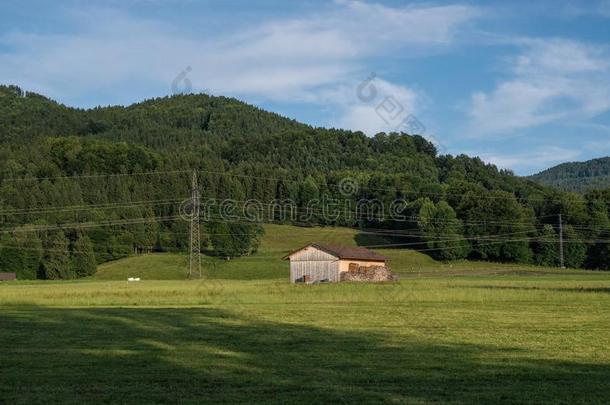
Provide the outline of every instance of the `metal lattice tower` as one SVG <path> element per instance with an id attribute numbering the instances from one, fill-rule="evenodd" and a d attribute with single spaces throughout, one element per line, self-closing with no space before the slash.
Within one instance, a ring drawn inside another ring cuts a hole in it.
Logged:
<path id="1" fill-rule="evenodd" d="M 559 251 L 560 259 L 560 268 L 565 269 L 564 247 L 564 243 L 563 226 L 562 214 L 560 212 L 559 217 L 559 239 L 560 253 Z"/>
<path id="2" fill-rule="evenodd" d="M 190 244 L 189 267 L 189 278 L 202 277 L 200 243 L 200 225 L 199 221 L 200 217 L 200 191 L 198 183 L 196 170 L 194 171 L 192 176 L 191 195 L 190 232 Z"/>

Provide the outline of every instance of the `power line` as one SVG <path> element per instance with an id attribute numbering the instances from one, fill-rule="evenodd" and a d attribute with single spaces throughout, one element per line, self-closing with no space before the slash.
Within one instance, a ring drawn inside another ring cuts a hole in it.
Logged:
<path id="1" fill-rule="evenodd" d="M 154 217 L 114 220 L 97 223 L 92 222 L 52 225 L 29 226 L 16 228 L 9 230 L 0 230 L 0 233 L 22 232 L 35 231 L 44 231 L 60 229 L 82 228 L 124 225 L 142 223 L 150 221 L 169 221 L 180 218 L 180 216 L 171 216 L 167 217 Z M 381 229 L 381 232 L 375 232 L 367 231 L 367 229 L 376 229 L 374 228 L 367 228 L 363 229 L 356 229 L 362 234 L 373 234 L 391 237 L 420 237 L 425 236 L 419 229 L 416 233 L 407 233 L 394 230 Z M 253 222 L 246 219 L 228 219 L 221 217 L 210 217 L 208 221 L 246 222 Z M 488 238 L 493 236 L 482 235 L 482 236 L 470 238 L 459 237 L 458 239 L 462 240 Z M 503 234 L 499 234 L 495 236 L 513 234 L 534 232 L 536 229 Z M 594 242 L 594 240 L 584 240 L 584 242 Z"/>
<path id="2" fill-rule="evenodd" d="M 9 182 L 28 181 L 55 180 L 63 179 L 70 180 L 74 180 L 96 178 L 104 178 L 138 176 L 152 176 L 172 174 L 181 174 L 190 172 L 190 170 L 169 170 L 167 171 L 156 171 L 132 173 L 104 174 L 81 175 L 46 177 L 36 177 L 8 178 L 0 179 L 0 183 L 5 181 Z M 395 193 L 405 194 L 441 196 L 463 197 L 463 194 L 456 194 L 415 190 L 411 191 L 398 188 L 382 187 L 374 187 L 363 185 L 359 185 L 360 189 L 372 191 L 391 191 Z M 297 183 L 302 183 L 302 180 L 275 177 L 271 177 L 248 175 L 236 173 L 231 173 L 199 169 L 198 172 L 224 176 L 248 178 Z M 499 190 L 514 194 L 510 197 L 490 196 L 476 196 L 480 198 L 494 200 L 511 200 L 515 199 L 520 200 L 563 203 L 564 200 L 548 198 L 533 198 L 519 197 L 513 191 Z M 326 184 L 325 186 L 333 188 L 341 189 L 340 184 Z M 491 191 L 485 189 L 486 193 Z"/>
<path id="3" fill-rule="evenodd" d="M 160 199 L 158 200 L 150 200 L 130 202 L 97 204 L 87 205 L 80 205 L 52 207 L 45 207 L 20 209 L 4 211 L 0 211 L 0 215 L 4 216 L 15 215 L 23 215 L 45 213 L 65 212 L 76 211 L 101 210 L 123 208 L 134 208 L 143 206 L 145 207 L 150 205 L 155 206 L 176 204 L 174 203 L 183 201 L 183 199 Z"/>
<path id="4" fill-rule="evenodd" d="M 69 249 L 69 248 L 65 250 L 46 247 L 35 248 L 33 247 L 16 246 L 6 245 L 0 245 L 0 249 L 28 250 L 30 251 L 53 252 L 63 252 L 83 254 L 90 254 L 88 253 L 99 254 L 94 248 L 91 252 L 87 252 Z M 175 252 L 181 252 L 184 250 L 180 250 L 176 247 L 164 247 L 165 250 L 174 249 Z M 135 247 L 131 245 L 120 245 L 112 244 L 116 247 L 131 248 Z M 149 248 L 154 249 L 154 246 L 143 246 L 143 248 Z M 131 253 L 119 254 L 125 256 L 131 255 Z"/>
<path id="5" fill-rule="evenodd" d="M 517 239 L 506 239 L 487 242 L 477 245 L 480 246 L 487 246 L 505 243 L 532 241 L 544 242 L 547 241 L 533 238 L 519 238 Z M 47 251 L 64 252 L 64 250 L 56 249 L 45 247 L 35 248 L 31 247 L 4 245 L 0 245 L 0 249 L 10 249 L 36 251 Z M 358 245 L 358 247 L 364 247 L 374 249 L 380 249 L 405 246 L 409 244 L 388 244 L 386 245 Z M 447 246 L 449 247 L 422 249 L 409 248 L 408 250 L 420 252 L 440 250 L 450 250 L 459 248 L 462 246 Z M 184 248 L 180 248 L 176 246 L 164 246 L 157 253 L 167 252 L 180 253 L 184 253 Z M 260 256 L 256 257 L 248 256 L 240 256 L 240 260 L 246 259 L 253 260 L 251 259 L 268 260 L 269 257 Z M 262 254 L 280 253 L 285 253 L 291 249 L 283 249 L 279 250 L 265 250 Z M 603 243 L 610 244 L 610 240 L 605 240 L 601 241 L 584 241 L 584 242 Z M 67 250 L 71 253 L 87 254 L 88 252 L 72 250 Z M 114 246 L 129 248 L 133 248 L 133 245 L 115 245 Z M 153 249 L 157 246 L 138 246 L 136 247 Z M 565 243 L 584 243 L 581 241 L 565 241 Z M 127 257 L 133 254 L 118 254 L 121 256 Z M 424 241 L 416 244 L 423 244 L 428 243 Z M 98 253 L 94 248 L 93 250 L 94 255 Z M 459 239 L 455 239 L 457 242 Z"/>
<path id="6" fill-rule="evenodd" d="M 159 171 L 135 173 L 106 174 L 90 175 L 61 176 L 53 177 L 33 177 L 5 179 L 1 181 L 17 181 L 34 180 L 57 179 L 82 179 L 89 178 L 112 177 L 137 176 L 145 176 L 171 174 L 185 173 L 189 170 L 174 170 L 172 171 Z M 266 177 L 218 172 L 206 170 L 199 170 L 201 172 L 226 176 L 253 178 L 280 181 L 299 182 L 301 181 L 291 179 L 272 177 Z M 460 220 L 464 224 L 478 224 L 485 225 L 490 223 L 509 224 L 507 221 L 472 221 Z M 429 194 L 443 196 L 452 196 L 452 194 L 444 193 L 438 193 L 418 191 L 401 191 L 403 193 Z M 361 187 L 366 189 L 399 191 L 399 189 L 395 188 L 369 187 Z M 504 199 L 508 198 L 512 199 L 512 197 L 500 197 L 480 196 L 484 198 L 497 199 Z M 555 215 L 548 215 L 535 218 L 539 220 L 543 218 L 553 217 Z M 327 187 L 341 187 L 338 185 L 328 184 Z M 529 225 L 529 223 L 525 223 L 511 222 L 517 224 Z M 550 199 L 541 199 L 545 201 L 554 201 Z M 14 214 L 16 210 L 6 212 Z M 411 216 L 412 221 L 416 218 Z M 368 214 L 367 219 L 371 216 Z M 560 202 L 562 200 L 554 200 Z"/>
<path id="7" fill-rule="evenodd" d="M 175 216 L 142 218 L 132 219 L 118 220 L 103 222 L 95 222 L 75 223 L 55 225 L 49 225 L 31 226 L 16 228 L 9 230 L 0 230 L 1 234 L 17 233 L 24 232 L 36 232 L 57 230 L 66 229 L 75 229 L 125 225 L 144 223 L 148 222 L 152 220 L 160 222 L 172 221 L 182 217 L 177 215 Z"/>
<path id="8" fill-rule="evenodd" d="M 358 188 L 371 191 L 389 191 L 407 194 L 442 196 L 462 197 L 464 194 L 453 194 L 437 192 L 415 191 L 402 190 L 398 188 L 378 187 L 365 186 L 359 185 Z M 229 176 L 267 180 L 282 181 L 297 183 L 301 184 L 303 180 L 296 180 L 284 178 L 268 177 L 257 176 L 223 172 L 219 172 L 200 169 L 200 172 L 225 176 Z M 476 196 L 481 198 L 495 200 L 506 200 L 521 199 L 525 199 L 529 201 L 554 202 L 562 203 L 564 200 L 541 198 L 535 199 L 522 197 L 518 197 L 514 192 L 503 190 L 499 190 L 505 192 L 512 193 L 514 197 L 484 196 Z M 341 189 L 340 184 L 325 184 L 325 186 Z M 489 192 L 491 191 L 486 189 L 484 191 Z"/>
<path id="9" fill-rule="evenodd" d="M 529 241 L 531 238 L 521 238 L 517 239 L 512 239 L 499 241 L 489 242 L 477 245 L 480 247 L 485 246 L 489 246 L 507 243 L 514 242 L 522 242 Z M 435 248 L 419 249 L 411 249 L 418 252 L 429 252 L 438 251 L 455 250 L 455 249 L 468 247 L 468 245 L 462 245 L 464 246 L 450 247 Z"/>
<path id="10" fill-rule="evenodd" d="M 441 239 L 426 239 L 419 242 L 400 243 L 390 244 L 371 245 L 365 246 L 370 248 L 391 247 L 411 246 L 430 243 L 448 242 L 461 241 L 484 241 L 496 239 L 503 236 L 511 236 L 529 233 L 529 231 L 524 231 L 520 232 L 515 232 L 492 235 L 487 236 L 473 237 L 461 237 L 457 236 L 453 238 Z"/>
<path id="11" fill-rule="evenodd" d="M 77 211 L 102 210 L 120 208 L 131 208 L 153 206 L 172 205 L 177 202 L 184 201 L 181 199 L 161 199 L 157 200 L 148 200 L 132 202 L 112 203 L 93 205 L 82 205 L 42 208 L 34 208 L 18 210 L 4 211 L 0 211 L 0 215 L 24 215 L 38 213 L 51 213 Z M 483 220 L 477 221 L 462 220 L 457 218 L 455 219 L 446 220 L 431 218 L 425 218 L 425 221 L 436 224 L 459 225 L 508 225 L 535 226 L 534 223 L 508 221 Z M 377 214 L 364 213 L 360 210 L 350 210 L 344 209 L 337 212 L 337 219 L 370 220 L 384 221 L 388 219 L 385 214 L 381 213 Z M 308 214 L 312 212 L 325 214 L 325 210 L 320 208 L 314 209 L 310 207 L 300 207 L 295 206 L 289 208 L 297 213 L 303 211 Z M 389 216 L 389 220 L 397 222 L 406 222 L 417 223 L 424 218 L 417 216 L 408 216 L 401 219 L 396 219 Z M 596 230 L 603 229 L 603 227 L 598 227 L 576 226 L 571 225 L 573 228 L 581 230 Z M 260 203 L 260 206 L 274 207 L 279 205 L 273 203 L 264 204 Z M 230 201 L 247 203 L 251 201 L 248 200 L 232 200 Z M 289 221 L 294 222 L 291 217 Z M 345 218 L 340 216 L 345 214 Z"/>
<path id="12" fill-rule="evenodd" d="M 416 222 L 424 218 L 420 216 L 410 216 L 396 215 L 404 218 L 394 218 L 390 215 L 383 213 L 370 213 L 367 211 L 357 209 L 351 210 L 344 207 L 343 209 L 339 208 L 331 208 L 332 216 L 336 216 L 336 219 L 360 219 L 384 221 L 385 220 L 392 220 L 396 222 Z M 245 209 L 247 203 L 255 203 L 260 207 L 265 207 L 269 208 L 276 207 L 280 208 L 280 212 L 293 211 L 298 214 L 299 212 L 307 214 L 319 214 L 324 215 L 328 214 L 325 208 L 300 207 L 295 204 L 287 207 L 277 202 L 265 203 L 253 200 L 215 199 L 211 199 L 214 200 L 239 203 L 245 204 L 240 208 Z M 528 226 L 535 225 L 531 222 L 525 222 L 486 220 L 473 221 L 469 220 L 463 220 L 458 218 L 449 220 L 443 220 L 431 218 L 425 218 L 428 222 L 459 225 L 461 224 L 480 225 L 494 224 L 505 225 L 519 225 Z M 548 215 L 537 218 L 547 218 L 556 217 L 556 215 Z"/>
<path id="13" fill-rule="evenodd" d="M 175 202 L 184 201 L 181 199 L 160 199 L 158 200 L 148 200 L 133 202 L 115 203 L 111 203 L 92 205 L 82 205 L 41 208 L 32 208 L 16 210 L 0 211 L 0 215 L 24 215 L 38 213 L 47 213 L 109 209 L 118 208 L 126 208 L 151 205 L 155 206 L 164 205 L 171 205 Z M 426 219 L 428 222 L 459 225 L 463 224 L 484 225 L 490 224 L 511 225 L 532 225 L 532 223 L 505 221 L 469 221 L 457 219 L 447 220 L 441 220 L 440 219 Z M 338 216 L 343 215 L 348 219 L 361 219 L 377 220 L 381 221 L 386 220 L 386 215 L 382 213 L 372 214 L 367 212 L 363 214 L 362 210 L 352 210 L 344 209 L 336 212 Z M 320 208 L 290 206 L 290 210 L 299 212 L 325 214 L 325 210 Z M 403 219 L 396 219 L 388 216 L 390 220 L 394 220 L 398 222 L 416 222 L 423 218 L 417 216 L 408 216 Z M 275 207 L 279 204 L 271 203 L 257 203 L 263 207 Z M 245 203 L 251 202 L 253 200 L 229 200 L 235 202 L 241 202 L 245 204 L 242 208 L 246 207 Z"/>
<path id="14" fill-rule="evenodd" d="M 199 190 L 197 183 L 197 171 L 193 172 L 191 199 L 193 214 L 191 220 L 190 247 L 191 256 L 189 273 L 192 277 L 196 266 L 201 275 L 200 252 L 199 216 L 200 203 Z M 176 219 L 180 216 L 171 216 L 167 217 L 155 217 L 117 220 L 98 223 L 93 222 L 85 223 L 37 226 L 18 229 L 22 232 L 35 231 L 42 231 L 71 228 L 85 228 L 99 226 L 109 226 L 133 224 L 151 221 L 170 221 Z M 126 207 L 136 207 L 138 202 L 130 203 L 112 203 L 84 206 L 71 206 L 5 211 L 4 215 L 26 214 L 59 212 L 67 210 L 87 210 Z M 443 240 L 445 241 L 464 241 L 468 240 L 481 241 L 489 240 L 503 236 L 533 232 L 535 229 L 525 231 L 494 235 L 468 238 L 461 237 Z M 346 209 L 342 212 L 347 217 L 347 213 L 354 214 L 361 219 L 365 218 L 369 220 L 377 218 L 386 218 L 381 214 L 362 213 L 361 210 L 350 211 Z M 445 219 L 426 219 L 426 222 L 461 225 L 470 223 L 466 220 L 454 219 L 446 220 Z M 517 224 L 529 226 L 534 224 L 528 223 L 489 220 L 491 221 L 470 221 L 474 224 L 485 225 L 496 223 L 504 225 L 509 224 Z M 441 239 L 428 240 L 424 242 L 400 244 L 371 245 L 370 247 L 384 247 L 417 245 L 425 243 L 444 241 Z M 59 178 L 82 178 L 131 176 L 137 174 L 118 174 L 114 175 L 96 175 L 72 177 L 56 177 Z M 560 213 L 559 218 L 561 261 L 563 268 L 563 224 Z M 166 200 L 157 200 L 145 201 L 138 204 L 152 205 L 156 201 L 160 202 L 165 201 L 172 203 L 180 199 Z M 384 231 L 384 236 L 407 236 L 403 234 L 398 234 Z M 409 216 L 411 222 L 419 221 L 423 218 L 418 216 Z M 290 207 L 291 210 L 305 210 L 309 213 L 311 208 Z M 175 171 L 173 172 L 154 172 L 155 174 L 182 173 L 186 171 Z M 277 206 L 277 203 L 260 204 L 265 206 Z M 419 251 L 443 250 L 440 248 L 432 248 Z M 2 230 L 0 233 L 16 232 L 16 230 Z M 516 239 L 513 241 L 526 240 L 530 241 L 534 238 Z M 505 243 L 512 240 L 502 240 L 497 243 Z M 451 195 L 446 193 L 435 193 L 439 195 Z M 447 247 L 443 249 L 454 249 L 457 247 Z M 148 172 L 143 174 L 149 175 L 153 173 Z M 539 219 L 551 216 L 536 218 Z M 479 244 L 480 247 L 486 244 Z"/>
<path id="15" fill-rule="evenodd" d="M 0 178 L 0 183 L 5 182 L 33 181 L 54 180 L 73 180 L 97 178 L 127 177 L 132 176 L 149 176 L 184 173 L 188 173 L 190 170 L 174 170 L 170 171 L 156 171 L 144 172 L 128 173 L 106 174 L 77 175 L 67 176 L 39 177 L 32 177 Z"/>

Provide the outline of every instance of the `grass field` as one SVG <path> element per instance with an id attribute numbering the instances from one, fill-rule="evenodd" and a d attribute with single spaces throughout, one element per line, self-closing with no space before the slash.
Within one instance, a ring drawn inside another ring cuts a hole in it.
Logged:
<path id="1" fill-rule="evenodd" d="M 102 266 L 94 279 L 68 282 L 21 282 L 0 284 L 0 403 L 110 403 L 219 403 L 359 403 L 608 403 L 610 383 L 610 273 L 580 272 L 463 262 L 443 265 L 415 253 L 391 251 L 392 267 L 403 276 L 399 283 L 377 284 L 291 285 L 286 282 L 287 264 L 278 259 L 283 251 L 309 241 L 288 241 L 283 228 L 268 233 L 259 256 L 217 264 L 210 269 L 206 280 L 169 280 L 184 272 L 180 256 L 144 256 Z M 148 277 L 139 283 L 127 283 L 123 277 L 139 271 Z M 337 240 L 347 242 L 350 231 L 335 231 Z M 236 280 L 243 268 L 244 280 Z"/>

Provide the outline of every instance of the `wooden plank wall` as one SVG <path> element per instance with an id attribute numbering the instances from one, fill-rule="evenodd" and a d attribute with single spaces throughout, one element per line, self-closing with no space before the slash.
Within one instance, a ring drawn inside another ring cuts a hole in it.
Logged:
<path id="1" fill-rule="evenodd" d="M 311 247 L 307 248 L 294 254 L 290 259 L 290 276 L 292 284 L 299 281 L 306 275 L 310 277 L 312 281 L 316 281 L 327 280 L 331 282 L 336 282 L 340 281 L 339 270 L 339 260 L 335 257 L 323 251 Z"/>
<path id="2" fill-rule="evenodd" d="M 290 274 L 291 282 L 294 283 L 301 280 L 306 275 L 310 277 L 311 281 L 318 281 L 327 280 L 331 282 L 336 282 L 340 281 L 339 272 L 339 260 L 333 261 L 291 261 L 291 270 Z"/>

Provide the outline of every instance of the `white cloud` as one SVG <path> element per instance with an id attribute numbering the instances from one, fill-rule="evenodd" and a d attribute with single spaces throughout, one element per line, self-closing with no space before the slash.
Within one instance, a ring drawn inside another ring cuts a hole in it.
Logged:
<path id="1" fill-rule="evenodd" d="M 337 91 L 326 95 L 328 100 L 341 106 L 341 115 L 334 124 L 340 128 L 356 130 L 360 130 L 371 136 L 379 132 L 388 132 L 400 130 L 400 126 L 409 115 L 416 115 L 424 96 L 407 87 L 393 84 L 380 78 L 375 75 L 355 86 L 343 86 Z"/>
<path id="2" fill-rule="evenodd" d="M 573 41 L 561 40 L 531 40 L 524 43 L 525 51 L 511 62 L 510 72 L 513 77 L 500 83 L 490 92 L 477 92 L 472 95 L 469 111 L 471 122 L 471 134 L 478 136 L 505 134 L 530 127 L 560 120 L 579 120 L 591 118 L 610 109 L 610 56 L 602 49 Z"/>
<path id="3" fill-rule="evenodd" d="M 610 0 L 590 0 L 583 3 L 579 3 L 572 1 L 568 1 L 566 5 L 563 8 L 564 13 L 570 17 L 593 16 L 595 17 L 610 18 Z"/>
<path id="4" fill-rule="evenodd" d="M 585 149 L 591 152 L 593 152 L 597 155 L 601 155 L 603 154 L 610 155 L 610 139 L 597 139 L 599 140 L 587 141 L 584 145 Z M 610 127 L 603 127 L 601 128 L 605 133 L 610 133 Z"/>
<path id="5" fill-rule="evenodd" d="M 28 89 L 43 92 L 61 100 L 79 99 L 84 94 L 103 94 L 109 103 L 126 101 L 117 98 L 119 94 L 134 101 L 142 97 L 134 89 L 165 87 L 169 93 L 172 80 L 187 66 L 193 67 L 188 76 L 194 91 L 206 89 L 214 93 L 283 101 L 318 101 L 321 93 L 356 82 L 368 57 L 387 57 L 391 51 L 407 47 L 430 49 L 451 43 L 458 34 L 459 29 L 480 15 L 476 8 L 461 5 L 392 7 L 356 1 L 337 1 L 335 5 L 318 14 L 276 20 L 243 27 L 240 34 L 204 38 L 161 21 L 136 18 L 118 11 L 86 8 L 69 12 L 65 24 L 71 28 L 63 34 L 35 34 L 14 32 L 3 36 L 0 41 L 13 50 L 0 53 L 0 77 L 7 82 L 19 84 Z"/>
<path id="6" fill-rule="evenodd" d="M 573 41 L 563 40 L 534 40 L 526 42 L 529 48 L 527 52 L 518 57 L 516 65 L 514 69 L 517 74 L 524 75 L 538 75 L 561 74 L 598 72 L 606 70 L 610 65 L 607 55 L 600 49 L 595 47 Z"/>
<path id="7" fill-rule="evenodd" d="M 556 146 L 549 146 L 535 149 L 531 151 L 524 151 L 507 154 L 495 152 L 479 153 L 473 152 L 472 155 L 478 155 L 483 161 L 494 164 L 500 168 L 517 170 L 524 173 L 533 173 L 560 163 L 577 160 L 582 155 L 581 151 L 574 149 L 569 149 Z"/>
<path id="8" fill-rule="evenodd" d="M 337 3 L 345 6 L 343 13 L 337 14 L 328 20 L 328 23 L 338 27 L 364 45 L 369 47 L 401 45 L 411 45 L 422 44 L 427 46 L 433 44 L 445 44 L 454 42 L 459 30 L 465 24 L 482 15 L 480 10 L 471 6 L 457 5 L 429 6 L 409 6 L 397 8 L 393 8 L 378 4 L 367 3 L 360 1 L 338 1 Z"/>

